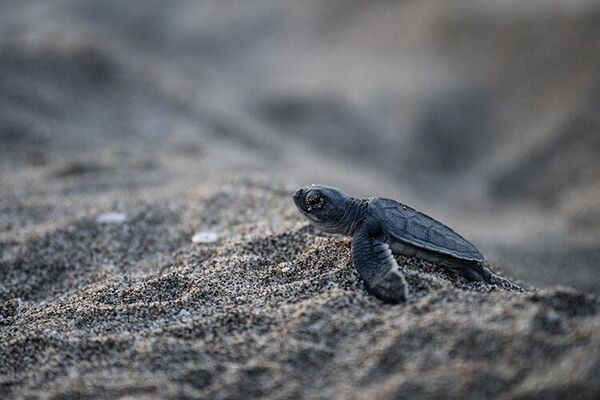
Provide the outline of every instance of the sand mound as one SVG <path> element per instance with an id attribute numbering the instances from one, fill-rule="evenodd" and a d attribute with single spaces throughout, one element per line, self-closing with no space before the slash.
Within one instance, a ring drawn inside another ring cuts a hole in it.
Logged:
<path id="1" fill-rule="evenodd" d="M 599 347 L 600 306 L 593 298 L 565 289 L 517 293 L 456 278 L 427 263 L 401 259 L 411 290 L 409 303 L 397 306 L 385 305 L 366 292 L 350 262 L 348 239 L 314 233 L 295 213 L 289 197 L 278 190 L 260 189 L 265 185 L 246 181 L 231 184 L 191 207 L 192 199 L 183 197 L 177 205 L 140 204 L 129 206 L 125 223 L 98 223 L 92 216 L 66 223 L 30 240 L 0 265 L 1 290 L 0 297 L 0 388 L 7 397 L 145 397 L 287 398 L 291 397 L 408 398 L 436 397 L 477 398 L 493 396 L 528 397 L 594 396 L 600 389 L 594 376 L 600 359 Z M 192 225 L 209 227 L 221 237 L 213 244 L 191 243 Z M 277 224 L 250 229 L 257 217 L 269 217 Z M 209 220 L 203 220 L 194 209 L 219 211 Z"/>

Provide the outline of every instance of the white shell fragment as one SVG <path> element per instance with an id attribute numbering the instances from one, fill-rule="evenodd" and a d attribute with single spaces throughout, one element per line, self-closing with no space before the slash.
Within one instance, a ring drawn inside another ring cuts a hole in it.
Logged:
<path id="1" fill-rule="evenodd" d="M 182 318 L 189 317 L 191 315 L 189 311 L 185 309 L 181 309 L 178 314 L 179 317 L 184 317 Z"/>
<path id="2" fill-rule="evenodd" d="M 106 223 L 119 224 L 123 223 L 127 220 L 127 216 L 125 213 L 111 212 L 110 213 L 106 213 L 100 214 L 96 217 L 96 222 L 99 223 Z"/>
<path id="3" fill-rule="evenodd" d="M 199 231 L 194 234 L 191 239 L 193 243 L 213 243 L 218 241 L 219 240 L 219 236 L 216 232 L 212 231 Z"/>

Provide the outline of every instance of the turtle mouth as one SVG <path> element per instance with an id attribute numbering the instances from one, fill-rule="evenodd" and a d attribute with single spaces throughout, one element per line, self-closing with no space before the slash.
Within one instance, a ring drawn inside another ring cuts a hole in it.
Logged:
<path id="1" fill-rule="evenodd" d="M 297 207 L 301 207 L 302 203 L 303 205 L 305 195 L 305 191 L 303 188 L 299 188 L 292 196 L 294 201 Z"/>

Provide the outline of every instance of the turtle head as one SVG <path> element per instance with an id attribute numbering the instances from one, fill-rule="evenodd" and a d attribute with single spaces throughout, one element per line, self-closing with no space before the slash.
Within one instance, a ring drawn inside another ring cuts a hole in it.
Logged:
<path id="1" fill-rule="evenodd" d="M 349 196 L 339 189 L 332 187 L 317 185 L 298 189 L 293 196 L 295 204 L 300 211 L 313 225 L 326 232 L 331 233 L 347 234 L 349 230 L 348 223 L 353 223 L 357 216 L 355 215 L 356 203 L 361 201 Z"/>

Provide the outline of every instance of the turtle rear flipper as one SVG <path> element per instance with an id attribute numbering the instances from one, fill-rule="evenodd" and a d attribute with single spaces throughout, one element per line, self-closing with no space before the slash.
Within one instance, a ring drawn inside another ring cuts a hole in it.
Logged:
<path id="1" fill-rule="evenodd" d="M 368 291 L 378 298 L 389 303 L 399 303 L 405 301 L 407 296 L 406 290 L 407 286 L 406 282 L 400 271 L 396 260 L 393 255 L 389 245 L 385 242 L 377 239 L 381 233 L 381 228 L 376 221 L 367 221 L 355 232 L 352 243 L 352 254 L 353 262 L 365 284 Z"/>
<path id="2" fill-rule="evenodd" d="M 394 254 L 410 257 L 415 257 L 419 259 L 431 262 L 441 266 L 447 270 L 464 278 L 469 281 L 488 281 L 492 273 L 486 268 L 482 262 L 472 261 L 455 258 L 439 253 L 412 246 L 400 241 L 391 243 L 391 249 Z"/>
<path id="3" fill-rule="evenodd" d="M 449 270 L 463 277 L 469 281 L 481 281 L 515 291 L 522 292 L 526 290 L 506 278 L 496 274 L 490 270 L 489 266 L 486 262 L 478 263 L 469 263 L 450 259 L 441 262 L 440 265 Z"/>
<path id="4" fill-rule="evenodd" d="M 439 264 L 446 269 L 464 278 L 469 281 L 480 281 L 489 282 L 492 274 L 482 263 L 450 259 L 442 259 Z"/>

